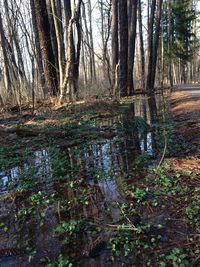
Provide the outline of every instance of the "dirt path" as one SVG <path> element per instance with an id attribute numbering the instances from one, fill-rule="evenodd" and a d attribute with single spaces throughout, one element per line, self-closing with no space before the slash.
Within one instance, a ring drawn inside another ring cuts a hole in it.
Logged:
<path id="1" fill-rule="evenodd" d="M 174 119 L 178 124 L 178 132 L 182 134 L 187 140 L 199 146 L 200 146 L 200 86 L 188 85 L 180 85 L 182 86 L 177 86 L 171 96 L 171 101 L 172 105 L 171 110 L 173 114 Z"/>
<path id="2" fill-rule="evenodd" d="M 171 111 L 173 115 L 174 120 L 177 124 L 175 128 L 175 131 L 183 136 L 189 142 L 193 145 L 194 149 L 187 153 L 185 157 L 174 160 L 174 165 L 175 169 L 180 170 L 186 170 L 191 169 L 192 171 L 196 170 L 196 173 L 200 174 L 200 167 L 199 163 L 200 155 L 200 86 L 190 85 L 180 85 L 182 86 L 177 86 L 171 96 Z"/>

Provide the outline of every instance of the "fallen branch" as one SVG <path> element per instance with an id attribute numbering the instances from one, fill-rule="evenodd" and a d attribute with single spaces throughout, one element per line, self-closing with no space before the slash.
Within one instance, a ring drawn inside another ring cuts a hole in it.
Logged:
<path id="1" fill-rule="evenodd" d="M 24 137 L 35 137 L 41 135 L 51 136 L 53 137 L 62 138 L 74 136 L 78 133 L 87 138 L 87 136 L 91 136 L 91 139 L 95 139 L 95 135 L 97 137 L 107 138 L 105 139 L 111 139 L 116 136 L 116 133 L 115 133 L 111 131 L 105 131 L 91 130 L 84 131 L 86 130 L 81 131 L 77 131 L 77 129 L 73 130 L 64 130 L 66 131 L 60 130 L 54 130 L 50 131 L 48 130 L 34 129 L 18 128 L 16 129 L 0 129 L 0 136 L 5 136 L 11 134 L 16 133 L 16 135 L 23 138 Z"/>

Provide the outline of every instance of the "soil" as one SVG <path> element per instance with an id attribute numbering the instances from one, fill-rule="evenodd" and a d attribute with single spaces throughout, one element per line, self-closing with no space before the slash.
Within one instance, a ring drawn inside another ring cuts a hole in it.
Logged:
<path id="1" fill-rule="evenodd" d="M 193 157 L 190 159 L 186 158 L 187 159 L 175 159 L 173 163 L 174 167 L 178 170 L 190 169 L 195 171 L 200 174 L 200 160 L 199 162 L 200 156 L 200 87 L 191 85 L 187 85 L 185 86 L 181 86 L 176 88 L 174 92 L 172 93 L 170 98 L 171 102 L 171 110 L 174 120 L 177 124 L 175 128 L 176 133 L 181 135 L 189 142 L 194 145 L 195 149 L 188 155 Z"/>
<path id="2" fill-rule="evenodd" d="M 171 98 L 171 102 L 172 106 L 171 111 L 173 115 L 174 120 L 179 123 L 177 129 L 176 127 L 177 132 L 181 134 L 189 141 L 199 146 L 200 144 L 200 134 L 199 136 L 200 130 L 200 87 L 198 88 L 199 92 L 194 94 L 190 87 L 189 86 L 190 89 L 179 87 L 181 88 L 178 88 L 172 93 Z M 196 88 L 195 86 L 194 89 Z"/>

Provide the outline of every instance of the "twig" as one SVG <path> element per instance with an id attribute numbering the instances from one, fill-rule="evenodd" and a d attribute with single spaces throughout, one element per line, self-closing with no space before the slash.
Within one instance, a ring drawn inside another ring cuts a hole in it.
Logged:
<path id="1" fill-rule="evenodd" d="M 167 148 L 167 141 L 166 130 L 164 130 L 164 143 L 165 141 L 164 149 L 162 155 L 162 156 L 159 163 L 157 167 L 157 169 L 161 166 L 165 157 L 166 152 Z"/>

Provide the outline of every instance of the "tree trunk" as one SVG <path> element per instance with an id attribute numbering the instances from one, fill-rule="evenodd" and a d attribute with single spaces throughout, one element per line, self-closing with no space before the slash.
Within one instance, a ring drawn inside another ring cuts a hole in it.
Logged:
<path id="1" fill-rule="evenodd" d="M 138 15 L 139 31 L 140 47 L 140 51 L 141 67 L 141 74 L 142 88 L 144 91 L 145 87 L 145 60 L 144 45 L 143 34 L 142 17 L 141 0 L 138 0 Z"/>
<path id="2" fill-rule="evenodd" d="M 78 87 L 79 71 L 80 59 L 81 49 L 82 37 L 82 33 L 80 21 L 81 15 L 81 8 L 82 0 L 79 0 L 77 7 L 75 21 L 77 33 L 77 41 L 76 52 L 74 64 L 73 69 L 73 78 L 74 88 L 74 92 L 77 96 L 78 91 Z"/>
<path id="3" fill-rule="evenodd" d="M 55 65 L 55 61 L 51 42 L 50 27 L 49 23 L 47 10 L 46 3 L 44 0 L 34 0 L 35 6 L 37 23 L 42 54 L 44 64 L 44 68 L 45 80 L 48 91 L 51 95 L 56 96 L 58 92 L 58 88 L 57 75 Z"/>
<path id="4" fill-rule="evenodd" d="M 87 23 L 87 19 L 86 15 L 85 4 L 83 4 L 82 15 L 83 20 L 85 29 L 85 39 L 87 50 L 86 49 L 88 56 L 89 60 L 89 64 L 88 64 L 90 76 L 90 80 L 92 83 L 93 71 L 93 63 L 92 54 L 93 52 L 91 48 L 90 43 L 89 31 Z"/>
<path id="5" fill-rule="evenodd" d="M 116 76 L 117 67 L 119 59 L 119 49 L 118 32 L 118 0 L 112 0 L 112 80 L 113 96 L 117 95 L 116 94 L 117 87 L 118 87 L 116 79 L 115 79 L 117 75 Z"/>
<path id="6" fill-rule="evenodd" d="M 156 19 L 155 34 L 153 46 L 153 53 L 152 68 L 151 81 L 150 86 L 153 91 L 154 88 L 156 72 L 157 61 L 158 53 L 159 42 L 160 36 L 161 22 L 162 8 L 163 0 L 158 0 L 158 4 L 157 9 Z"/>
<path id="7" fill-rule="evenodd" d="M 45 81 L 43 65 L 42 58 L 41 48 L 40 44 L 39 35 L 36 18 L 36 13 L 35 9 L 34 0 L 30 0 L 31 13 L 32 17 L 32 21 L 34 36 L 35 44 L 36 56 L 36 60 L 39 72 L 40 81 L 40 85 L 41 85 L 43 92 L 44 90 L 44 96 L 47 93 L 45 89 Z"/>
<path id="8" fill-rule="evenodd" d="M 76 98 L 77 89 L 77 85 L 79 74 L 80 51 L 81 49 L 81 38 L 80 17 L 80 12 L 82 1 L 83 0 L 79 0 L 77 6 L 74 6 L 74 10 L 73 13 L 68 10 L 67 14 L 73 14 L 70 19 L 68 24 L 67 35 L 68 53 L 68 57 L 66 65 L 65 70 L 62 87 L 61 86 L 60 103 L 63 103 L 66 99 L 67 94 L 73 101 L 75 96 Z M 73 26 L 74 22 L 76 24 L 78 40 L 77 38 L 77 46 L 75 51 L 75 49 L 73 33 Z M 70 2 L 66 2 L 66 4 L 69 4 L 68 8 L 71 8 Z"/>
<path id="9" fill-rule="evenodd" d="M 153 66 L 153 56 L 154 46 L 153 48 L 154 42 L 154 24 L 155 16 L 156 4 L 156 0 L 152 0 L 151 6 L 151 10 L 149 19 L 148 30 L 148 71 L 147 76 L 146 89 L 148 93 L 148 100 L 149 106 L 151 123 L 156 121 L 157 114 L 156 99 L 155 101 L 154 89 L 152 86 Z"/>
<path id="10" fill-rule="evenodd" d="M 168 27 L 169 35 L 168 47 L 169 61 L 169 73 L 170 87 L 173 88 L 173 64 L 172 51 L 171 51 L 173 43 L 173 25 L 172 8 L 173 0 L 170 0 L 169 3 L 168 9 L 169 17 L 169 23 Z"/>
<path id="11" fill-rule="evenodd" d="M 137 0 L 134 1 L 130 0 L 129 1 L 129 24 L 128 22 L 129 27 L 129 31 L 128 48 L 128 82 L 127 80 L 128 86 L 128 95 L 130 96 L 134 94 L 134 90 L 133 73 L 134 66 L 135 50 L 136 33 L 137 23 Z"/>
<path id="12" fill-rule="evenodd" d="M 54 65 L 56 70 L 57 76 L 57 81 L 59 78 L 59 74 L 58 51 L 58 47 L 56 37 L 56 31 L 54 22 L 52 6 L 51 5 L 51 0 L 43 0 L 46 1 L 46 4 L 48 16 L 49 25 L 51 41 L 54 57 L 55 63 Z M 58 83 L 59 85 L 59 82 Z"/>
<path id="13" fill-rule="evenodd" d="M 63 80 L 63 57 L 62 42 L 61 35 L 62 37 L 60 30 L 59 19 L 57 10 L 55 0 L 51 0 L 51 5 L 52 13 L 55 29 L 57 45 L 58 53 L 58 58 L 59 76 L 59 88 L 63 87 L 62 86 Z"/>
<path id="14" fill-rule="evenodd" d="M 119 86 L 120 94 L 123 98 L 123 96 L 127 96 L 127 86 L 128 70 L 128 66 L 127 62 L 128 58 L 128 25 L 127 6 L 127 0 L 119 0 L 119 21 L 120 27 L 119 31 L 120 39 L 120 53 L 119 58 L 120 56 L 119 69 Z"/>
<path id="15" fill-rule="evenodd" d="M 89 27 L 89 35 L 91 50 L 91 54 L 92 70 L 93 68 L 92 75 L 92 80 L 96 81 L 96 69 L 95 62 L 94 51 L 93 34 L 92 17 L 92 13 L 91 0 L 88 0 L 88 11 Z"/>
<path id="16" fill-rule="evenodd" d="M 9 60 L 8 60 L 6 48 L 5 35 L 3 27 L 2 20 L 1 11 L 0 14 L 0 38 L 2 50 L 3 59 L 4 67 L 3 74 L 4 80 L 4 84 L 6 91 L 9 97 L 10 96 L 12 95 L 11 85 L 11 82 L 9 70 Z"/>
<path id="17" fill-rule="evenodd" d="M 64 67 L 65 51 L 64 35 L 64 22 L 62 12 L 62 0 L 57 0 L 57 5 L 56 5 L 58 16 L 58 22 L 60 33 L 61 44 L 62 52 L 62 64 Z"/>
<path id="18" fill-rule="evenodd" d="M 148 31 L 148 70 L 147 77 L 146 88 L 148 92 L 149 96 L 150 95 L 153 88 L 151 88 L 152 73 L 153 61 L 153 51 L 154 33 L 153 35 L 154 29 L 154 24 L 155 14 L 156 4 L 156 0 L 152 0 L 151 8 L 151 12 L 149 20 Z"/>
<path id="19" fill-rule="evenodd" d="M 68 29 L 67 33 L 68 39 L 67 38 L 68 48 L 68 59 L 65 68 L 63 83 L 61 88 L 60 95 L 60 104 L 63 104 L 66 100 L 66 95 L 70 93 L 69 90 L 70 75 L 71 75 L 73 68 L 73 59 L 74 57 L 72 44 L 73 32 L 73 18 L 71 18 L 68 25 Z M 67 91 L 67 87 L 68 85 L 68 89 Z"/>

